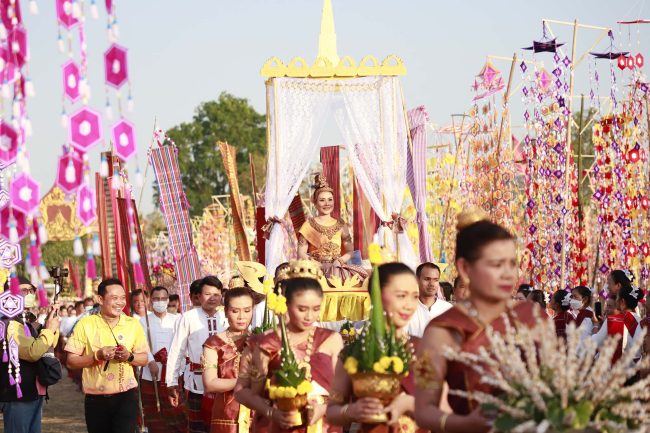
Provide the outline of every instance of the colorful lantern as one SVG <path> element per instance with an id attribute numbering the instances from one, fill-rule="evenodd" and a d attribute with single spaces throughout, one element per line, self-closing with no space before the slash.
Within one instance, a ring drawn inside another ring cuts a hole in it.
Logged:
<path id="1" fill-rule="evenodd" d="M 18 146 L 18 136 L 15 130 L 8 124 L 4 122 L 0 122 L 0 168 L 3 168 L 11 164 L 16 161 Z"/>
<path id="2" fill-rule="evenodd" d="M 83 161 L 79 154 L 73 151 L 71 151 L 59 157 L 56 183 L 65 193 L 69 194 L 75 192 L 79 187 L 83 181 Z"/>
<path id="3" fill-rule="evenodd" d="M 96 205 L 95 194 L 88 184 L 84 184 L 79 190 L 77 196 L 77 214 L 79 218 L 85 226 L 89 225 L 96 219 Z"/>
<path id="4" fill-rule="evenodd" d="M 22 19 L 19 2 L 13 1 L 14 2 L 9 1 L 5 2 L 0 2 L 0 17 L 4 26 L 8 31 L 12 29 L 19 24 L 22 23 Z"/>
<path id="5" fill-rule="evenodd" d="M 10 189 L 10 197 L 12 205 L 14 208 L 26 214 L 32 214 L 38 207 L 40 199 L 39 190 L 40 190 L 39 185 L 32 177 L 24 173 L 18 176 L 11 182 Z"/>
<path id="6" fill-rule="evenodd" d="M 7 206 L 10 202 L 10 198 L 8 193 L 7 192 L 7 191 L 0 189 L 0 209 L 1 209 Z"/>
<path id="7" fill-rule="evenodd" d="M 1 238 L 0 239 L 0 267 L 7 269 L 11 269 L 15 265 L 21 262 L 22 258 L 22 251 L 19 244 L 12 244 Z"/>
<path id="8" fill-rule="evenodd" d="M 133 124 L 125 119 L 122 119 L 114 125 L 112 129 L 112 135 L 114 144 L 113 148 L 118 157 L 120 157 L 123 161 L 127 161 L 136 153 L 135 130 Z"/>
<path id="9" fill-rule="evenodd" d="M 80 74 L 79 69 L 76 63 L 72 59 L 63 65 L 63 81 L 64 95 L 68 98 L 70 102 L 74 103 L 79 99 L 80 95 L 79 82 L 80 84 Z"/>
<path id="10" fill-rule="evenodd" d="M 128 79 L 127 49 L 115 44 L 113 44 L 105 53 L 105 79 L 107 84 L 117 89 L 121 87 Z"/>
<path id="11" fill-rule="evenodd" d="M 1 210 L 0 211 L 0 235 L 7 241 L 11 242 L 12 234 L 12 228 L 16 229 L 15 235 L 18 241 L 22 239 L 28 234 L 28 227 L 25 214 L 12 206 L 8 206 Z"/>
<path id="12" fill-rule="evenodd" d="M 8 84 L 13 83 L 16 79 L 16 73 L 17 69 L 15 64 L 13 62 L 13 57 L 5 47 L 0 47 L 0 81 L 4 84 Z"/>
<path id="13" fill-rule="evenodd" d="M 73 27 L 77 25 L 78 19 L 74 17 L 73 12 L 72 1 L 68 0 L 56 0 L 56 10 L 57 18 L 60 24 L 69 30 Z"/>
<path id="14" fill-rule="evenodd" d="M 69 140 L 78 151 L 84 153 L 96 145 L 102 138 L 101 118 L 99 113 L 87 107 L 83 107 L 71 116 L 69 120 Z"/>
<path id="15" fill-rule="evenodd" d="M 638 53 L 635 57 L 635 63 L 638 68 L 642 68 L 644 65 L 644 56 L 640 53 Z"/>
<path id="16" fill-rule="evenodd" d="M 18 295 L 14 295 L 8 290 L 0 294 L 0 314 L 10 319 L 14 318 L 18 316 L 23 313 L 24 307 L 24 300 L 22 296 Z"/>
<path id="17" fill-rule="evenodd" d="M 12 52 L 12 57 L 16 65 L 20 68 L 25 64 L 28 58 L 27 33 L 25 29 L 21 26 L 17 26 L 9 33 L 8 40 L 8 45 Z"/>

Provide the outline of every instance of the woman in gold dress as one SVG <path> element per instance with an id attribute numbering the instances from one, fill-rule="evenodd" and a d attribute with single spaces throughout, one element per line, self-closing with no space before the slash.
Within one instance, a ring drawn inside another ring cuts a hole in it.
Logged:
<path id="1" fill-rule="evenodd" d="M 261 335 L 255 335 L 248 339 L 248 348 L 244 351 L 240 365 L 240 372 L 235 389 L 235 397 L 242 404 L 255 411 L 255 415 L 251 431 L 258 433 L 308 433 L 312 431 L 327 433 L 340 433 L 340 429 L 328 426 L 327 422 L 322 419 L 325 413 L 327 399 L 336 361 L 344 343 L 339 333 L 315 326 L 320 314 L 320 308 L 323 301 L 323 292 L 319 282 L 322 272 L 317 261 L 292 261 L 281 286 L 286 297 L 288 323 L 286 327 L 288 340 L 297 360 L 306 370 L 306 378 L 311 381 L 313 389 L 307 396 L 311 409 L 304 418 L 307 423 L 293 428 L 294 414 L 277 409 L 268 398 L 268 393 L 265 386 L 267 379 L 273 381 L 274 374 L 281 366 L 281 354 L 282 342 L 279 330 L 270 330 Z"/>
<path id="2" fill-rule="evenodd" d="M 319 173 L 315 175 L 314 192 L 312 196 L 312 201 L 317 211 L 317 216 L 309 218 L 301 227 L 298 234 L 298 257 L 303 260 L 310 259 L 320 262 L 326 277 L 338 276 L 343 281 L 357 274 L 362 281 L 368 276 L 367 272 L 361 267 L 347 264 L 352 255 L 352 245 L 351 238 L 348 228 L 342 220 L 333 218 L 331 214 L 334 209 L 334 192 L 323 175 Z"/>

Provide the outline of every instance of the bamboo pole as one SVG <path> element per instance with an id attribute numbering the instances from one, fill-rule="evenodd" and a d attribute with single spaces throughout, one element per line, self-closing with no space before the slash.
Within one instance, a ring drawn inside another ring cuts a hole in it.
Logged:
<path id="1" fill-rule="evenodd" d="M 572 126 L 571 117 L 567 123 L 566 144 L 565 172 L 564 197 L 564 206 L 568 211 L 570 203 L 569 197 L 570 187 L 570 165 L 572 149 L 572 139 L 571 134 Z M 574 63 L 577 49 L 576 44 L 577 40 L 578 22 L 576 18 L 573 27 L 573 34 L 570 78 L 569 89 L 569 116 L 572 116 L 574 84 L 575 70 L 575 65 Z M 567 247 L 566 242 L 568 214 L 563 216 L 562 220 L 561 259 L 561 268 L 560 289 L 565 288 L 566 284 L 566 253 Z"/>
<path id="2" fill-rule="evenodd" d="M 149 166 L 148 155 L 147 157 L 147 163 L 145 168 L 145 172 L 143 178 L 143 184 L 140 191 L 140 194 L 138 202 L 138 208 L 140 208 L 146 183 L 147 176 L 148 174 Z M 151 148 L 152 148 L 157 124 L 157 118 L 155 115 L 154 120 L 154 124 L 153 128 L 151 141 L 148 149 L 147 154 Z"/>

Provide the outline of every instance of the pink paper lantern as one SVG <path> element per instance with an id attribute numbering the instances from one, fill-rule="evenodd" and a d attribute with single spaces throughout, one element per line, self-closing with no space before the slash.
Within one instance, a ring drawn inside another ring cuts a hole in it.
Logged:
<path id="1" fill-rule="evenodd" d="M 11 51 L 11 55 L 16 65 L 20 68 L 25 64 L 28 58 L 27 31 L 21 26 L 17 26 L 8 34 L 8 46 Z"/>
<path id="2" fill-rule="evenodd" d="M 128 79 L 127 49 L 116 44 L 113 44 L 105 53 L 105 80 L 107 84 L 117 89 L 121 87 Z"/>
<path id="3" fill-rule="evenodd" d="M 8 206 L 1 210 L 0 211 L 0 234 L 6 241 L 10 241 L 10 231 L 11 215 L 15 220 L 16 228 L 19 241 L 22 239 L 28 234 L 28 226 L 25 213 L 11 206 Z"/>
<path id="4" fill-rule="evenodd" d="M 79 69 L 77 65 L 74 61 L 70 60 L 63 65 L 63 81 L 64 95 L 68 98 L 70 102 L 75 102 L 79 99 L 80 95 L 79 85 L 80 79 L 80 74 Z"/>
<path id="5" fill-rule="evenodd" d="M 0 121 L 0 169 L 4 168 L 16 161 L 18 146 L 18 137 L 17 133 L 9 124 Z"/>
<path id="6" fill-rule="evenodd" d="M 77 25 L 78 19 L 73 16 L 72 9 L 72 1 L 68 0 L 56 0 L 56 10 L 57 18 L 60 24 L 64 26 L 68 30 Z"/>
<path id="7" fill-rule="evenodd" d="M 128 161 L 136 152 L 135 130 L 133 124 L 125 119 L 122 119 L 114 125 L 112 129 L 113 144 L 113 148 L 116 154 L 124 161 Z"/>
<path id="8" fill-rule="evenodd" d="M 67 195 L 77 191 L 83 180 L 83 161 L 77 152 L 69 152 L 59 157 L 58 164 L 56 183 Z"/>
<path id="9" fill-rule="evenodd" d="M 69 119 L 69 140 L 75 149 L 82 153 L 85 153 L 97 144 L 102 138 L 101 118 L 99 113 L 87 107 L 83 107 L 75 113 Z"/>
<path id="10" fill-rule="evenodd" d="M 96 205 L 95 194 L 88 184 L 84 184 L 78 191 L 77 196 L 77 214 L 79 218 L 85 226 L 89 226 L 96 218 Z"/>
<path id="11" fill-rule="evenodd" d="M 7 269 L 9 269 L 22 261 L 22 251 L 19 245 L 12 244 L 1 238 L 0 239 L 0 267 Z"/>
<path id="12" fill-rule="evenodd" d="M 13 207 L 18 210 L 26 214 L 31 214 L 37 210 L 40 200 L 40 188 L 38 183 L 30 176 L 28 174 L 22 173 L 11 182 L 9 195 Z"/>
<path id="13" fill-rule="evenodd" d="M 22 19 L 20 7 L 19 2 L 15 1 L 15 2 L 4 1 L 0 3 L 0 17 L 4 26 L 8 31 L 12 29 L 18 25 L 22 23 Z"/>
<path id="14" fill-rule="evenodd" d="M 10 201 L 10 198 L 8 192 L 4 190 L 0 190 L 0 209 L 2 209 L 9 205 Z"/>
<path id="15" fill-rule="evenodd" d="M 4 46 L 0 48 L 0 82 L 5 83 L 11 84 L 17 79 L 16 73 L 17 69 L 15 64 L 13 62 L 12 57 L 6 48 Z"/>

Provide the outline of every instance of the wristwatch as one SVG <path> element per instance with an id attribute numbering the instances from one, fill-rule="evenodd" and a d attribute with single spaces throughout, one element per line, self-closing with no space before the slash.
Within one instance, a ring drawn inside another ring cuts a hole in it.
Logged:
<path id="1" fill-rule="evenodd" d="M 127 360 L 128 363 L 131 363 L 134 359 L 134 354 L 132 353 L 130 353 L 130 355 Z"/>

